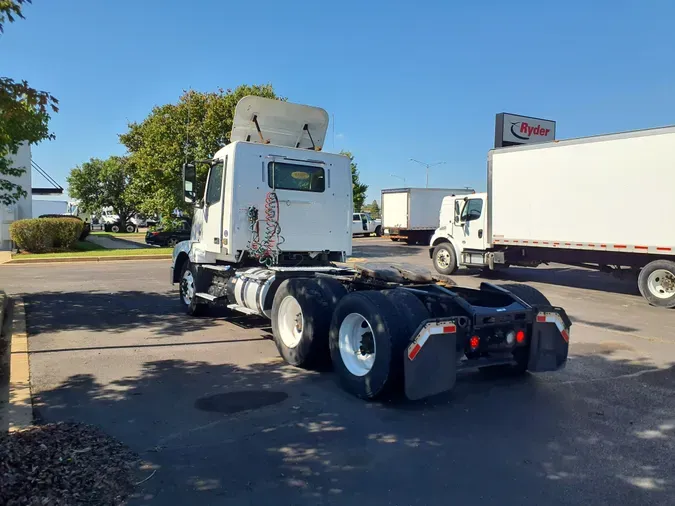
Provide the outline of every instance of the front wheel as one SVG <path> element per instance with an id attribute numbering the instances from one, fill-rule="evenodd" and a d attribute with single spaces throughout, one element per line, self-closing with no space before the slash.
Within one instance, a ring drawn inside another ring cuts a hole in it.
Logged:
<path id="1" fill-rule="evenodd" d="M 136 227 L 134 224 L 128 223 L 125 227 L 125 231 L 128 233 L 133 233 L 136 231 Z"/>
<path id="2" fill-rule="evenodd" d="M 458 269 L 456 256 L 454 248 L 448 241 L 443 243 L 439 244 L 434 248 L 433 255 L 433 261 L 434 267 L 439 274 L 449 275 L 454 273 Z"/>
<path id="3" fill-rule="evenodd" d="M 180 280 L 179 291 L 180 300 L 187 314 L 191 316 L 198 316 L 204 313 L 209 305 L 202 303 L 196 295 L 200 285 L 199 274 L 195 266 L 191 262 L 186 261 L 183 267 Z"/>
<path id="4" fill-rule="evenodd" d="M 377 237 L 381 237 L 383 235 L 382 231 L 382 227 L 381 226 L 377 226 L 375 230 L 375 234 Z"/>
<path id="5" fill-rule="evenodd" d="M 667 260 L 657 260 L 649 263 L 641 270 L 638 279 L 638 287 L 641 294 L 651 305 L 659 307 L 670 308 L 675 307 L 675 262 Z"/>
<path id="6" fill-rule="evenodd" d="M 170 237 L 167 242 L 167 246 L 173 248 L 177 245 L 179 241 L 174 237 Z"/>

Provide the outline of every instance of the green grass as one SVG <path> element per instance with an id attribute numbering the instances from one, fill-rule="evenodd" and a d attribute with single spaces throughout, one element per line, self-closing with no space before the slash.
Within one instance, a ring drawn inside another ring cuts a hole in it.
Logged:
<path id="1" fill-rule="evenodd" d="M 174 248 L 148 248 L 126 249 L 106 249 L 92 243 L 83 241 L 76 244 L 76 251 L 38 254 L 24 253 L 13 255 L 12 259 L 35 258 L 71 258 L 94 257 L 124 256 L 132 257 L 136 256 L 141 257 L 151 255 L 171 254 Z"/>

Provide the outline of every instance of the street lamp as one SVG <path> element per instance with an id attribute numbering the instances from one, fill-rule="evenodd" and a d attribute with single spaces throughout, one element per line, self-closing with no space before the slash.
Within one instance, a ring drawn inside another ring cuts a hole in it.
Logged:
<path id="1" fill-rule="evenodd" d="M 391 175 L 390 173 L 390 177 L 393 177 L 402 180 L 405 187 L 406 181 L 405 177 L 403 177 L 396 175 L 392 173 Z"/>
<path id="2" fill-rule="evenodd" d="M 432 167 L 447 163 L 444 161 L 436 162 L 431 164 L 414 159 L 410 158 L 412 159 L 409 160 L 417 163 L 425 167 L 426 169 L 426 186 L 428 189 L 429 185 L 429 169 Z"/>

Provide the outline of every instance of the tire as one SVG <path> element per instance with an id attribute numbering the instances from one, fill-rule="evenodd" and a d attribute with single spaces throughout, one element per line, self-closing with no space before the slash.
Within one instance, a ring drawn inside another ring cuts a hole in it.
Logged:
<path id="1" fill-rule="evenodd" d="M 432 257 L 435 270 L 441 274 L 450 275 L 454 273 L 458 268 L 456 254 L 454 248 L 450 242 L 444 242 L 437 245 L 434 249 Z"/>
<path id="2" fill-rule="evenodd" d="M 187 314 L 191 316 L 198 316 L 202 315 L 207 311 L 208 307 L 207 303 L 198 302 L 198 298 L 193 294 L 202 291 L 203 286 L 197 268 L 188 259 L 183 266 L 179 282 L 179 299 Z"/>
<path id="3" fill-rule="evenodd" d="M 514 283 L 510 284 L 504 284 L 499 286 L 511 292 L 525 302 L 531 305 L 552 305 L 548 299 L 537 289 L 528 285 Z"/>
<path id="4" fill-rule="evenodd" d="M 179 242 L 177 238 L 173 237 L 170 237 L 167 241 L 167 247 L 169 247 L 174 248 L 178 243 Z"/>
<path id="5" fill-rule="evenodd" d="M 398 242 L 401 240 L 398 238 L 393 238 L 393 237 L 389 239 L 394 242 Z"/>
<path id="6" fill-rule="evenodd" d="M 671 308 L 675 307 L 675 262 L 667 260 L 655 260 L 643 267 L 638 276 L 638 288 L 642 296 L 652 305 L 658 307 Z"/>
<path id="7" fill-rule="evenodd" d="M 333 309 L 342 296 L 340 289 L 346 291 L 342 285 L 338 287 L 329 280 L 319 280 L 311 278 L 291 278 L 281 283 L 274 296 L 271 319 L 274 341 L 279 353 L 286 363 L 297 367 L 308 368 L 316 368 L 328 362 L 328 336 Z"/>
<path id="8" fill-rule="evenodd" d="M 135 225 L 129 223 L 125 225 L 125 231 L 128 233 L 133 233 L 137 230 L 136 229 Z"/>
<path id="9" fill-rule="evenodd" d="M 114 233 L 119 233 L 121 232 L 121 228 L 120 225 L 116 224 L 114 224 L 110 226 L 110 231 Z"/>
<path id="10" fill-rule="evenodd" d="M 399 315 L 403 317 L 405 325 L 405 330 L 408 337 L 407 342 L 403 345 L 408 346 L 414 333 L 422 322 L 430 317 L 429 312 L 420 299 L 407 290 L 400 288 L 383 291 L 382 292 L 395 307 Z"/>
<path id="11" fill-rule="evenodd" d="M 410 337 L 407 331 L 407 322 L 389 297 L 378 291 L 351 292 L 343 298 L 335 309 L 330 328 L 329 342 L 332 363 L 343 389 L 359 398 L 371 400 L 392 391 L 402 383 L 403 369 L 403 350 Z M 350 340 L 349 336 L 361 330 L 360 339 Z M 374 353 L 363 354 L 363 346 Z M 354 351 L 354 346 L 358 344 L 360 351 Z"/>
<path id="12" fill-rule="evenodd" d="M 377 237 L 381 237 L 383 235 L 382 231 L 382 227 L 381 226 L 377 226 L 375 230 L 375 234 Z"/>

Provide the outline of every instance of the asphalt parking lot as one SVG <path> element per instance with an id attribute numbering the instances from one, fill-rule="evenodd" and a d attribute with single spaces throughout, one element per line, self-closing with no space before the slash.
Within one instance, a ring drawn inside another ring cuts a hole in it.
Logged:
<path id="1" fill-rule="evenodd" d="M 0 266 L 0 285 L 9 293 L 24 294 L 27 304 L 32 389 L 36 414 L 41 421 L 75 420 L 98 424 L 138 452 L 157 472 L 143 484 L 130 504 L 301 505 L 474 505 L 672 504 L 675 491 L 675 312 L 648 307 L 629 282 L 561 266 L 538 269 L 511 269 L 493 282 L 527 281 L 542 290 L 554 304 L 564 306 L 574 321 L 570 359 L 564 371 L 521 378 L 487 378 L 478 372 L 464 375 L 453 391 L 422 402 L 364 403 L 339 390 L 331 372 L 307 372 L 284 366 L 277 356 L 267 321 L 215 312 L 211 317 L 195 319 L 180 314 L 176 290 L 168 284 L 168 261 Z M 425 247 L 397 245 L 382 238 L 355 239 L 354 257 L 369 260 L 391 260 L 431 266 Z M 468 272 L 453 276 L 459 285 L 477 286 L 483 280 Z"/>

